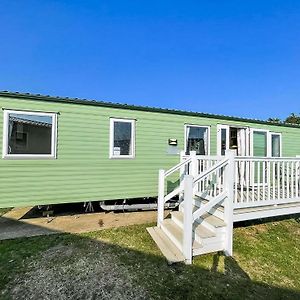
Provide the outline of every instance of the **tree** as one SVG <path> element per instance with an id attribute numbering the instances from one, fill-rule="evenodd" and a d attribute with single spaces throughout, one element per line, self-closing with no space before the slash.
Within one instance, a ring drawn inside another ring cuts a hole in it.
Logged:
<path id="1" fill-rule="evenodd" d="M 267 122 L 268 120 L 268 122 L 277 123 L 281 123 L 281 119 L 277 118 L 268 118 Z"/>
<path id="2" fill-rule="evenodd" d="M 299 124 L 300 126 L 300 115 L 293 113 L 292 113 L 285 119 L 284 123 L 297 124 Z"/>

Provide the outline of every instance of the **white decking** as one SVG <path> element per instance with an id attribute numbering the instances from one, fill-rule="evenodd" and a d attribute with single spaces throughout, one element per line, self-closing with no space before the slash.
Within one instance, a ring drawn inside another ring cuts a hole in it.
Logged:
<path id="1" fill-rule="evenodd" d="M 223 251 L 228 255 L 232 255 L 233 222 L 265 218 L 300 213 L 300 158 L 268 158 L 234 157 L 232 152 L 228 152 L 225 157 L 209 156 L 197 156 L 192 151 L 190 156 L 181 155 L 180 163 L 167 171 L 160 170 L 159 175 L 158 219 L 157 226 L 147 229 L 169 262 L 183 261 L 191 264 L 193 256 L 219 251 Z M 179 195 L 180 202 L 179 211 L 171 213 L 171 218 L 164 219 L 164 203 Z M 168 176 L 173 175 L 179 171 L 180 185 L 165 196 L 165 185 Z"/>
<path id="2" fill-rule="evenodd" d="M 183 241 L 183 212 L 179 211 L 171 212 L 171 218 L 166 219 L 162 222 L 160 227 L 153 227 L 147 229 L 161 251 L 165 256 L 169 263 L 172 263 L 186 261 L 182 253 L 184 248 Z M 217 251 L 222 251 L 224 247 L 224 243 L 225 233 L 224 228 L 226 225 L 222 220 L 212 215 L 208 215 L 204 222 L 194 224 L 193 229 L 193 234 L 192 255 L 194 256 Z"/>

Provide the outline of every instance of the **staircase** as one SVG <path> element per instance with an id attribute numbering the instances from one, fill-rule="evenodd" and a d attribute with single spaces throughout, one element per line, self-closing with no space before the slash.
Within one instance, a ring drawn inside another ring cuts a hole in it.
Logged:
<path id="1" fill-rule="evenodd" d="M 232 238 L 233 216 L 232 200 L 233 180 L 231 163 L 234 158 L 232 153 L 228 153 L 226 157 L 206 157 L 196 156 L 196 152 L 191 152 L 190 156 L 181 155 L 181 162 L 168 171 L 160 170 L 159 177 L 158 214 L 157 226 L 147 229 L 149 233 L 169 263 L 184 262 L 188 264 L 192 263 L 192 258 L 195 256 L 218 251 L 223 251 L 228 255 L 232 255 Z M 178 196 L 180 203 L 178 211 L 173 211 L 165 219 L 164 212 L 164 203 Z M 180 185 L 171 192 L 167 194 L 165 185 L 166 181 L 169 176 L 173 176 L 179 171 Z"/>

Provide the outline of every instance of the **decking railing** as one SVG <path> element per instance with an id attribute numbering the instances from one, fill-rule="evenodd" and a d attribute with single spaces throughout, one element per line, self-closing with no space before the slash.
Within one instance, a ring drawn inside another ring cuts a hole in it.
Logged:
<path id="1" fill-rule="evenodd" d="M 236 157 L 234 162 L 235 166 L 234 195 L 234 208 L 239 208 L 261 206 L 267 205 L 282 204 L 300 201 L 300 158 L 288 158 L 244 157 Z"/>
<path id="2" fill-rule="evenodd" d="M 184 175 L 188 172 L 190 163 L 191 163 L 192 159 L 193 158 L 189 157 L 185 156 L 186 157 L 182 157 L 180 163 L 179 163 L 173 167 L 166 171 L 162 169 L 160 171 L 159 169 L 158 188 L 158 206 L 157 223 L 158 225 L 163 221 L 164 217 L 164 204 L 171 199 L 182 193 L 184 188 L 183 181 Z M 167 177 L 168 177 L 177 171 L 180 171 L 180 185 L 170 192 L 165 195 L 166 187 L 165 182 Z"/>
<path id="3" fill-rule="evenodd" d="M 300 158 L 279 158 L 257 157 L 234 157 L 233 152 L 228 151 L 225 156 L 198 156 L 195 152 L 191 152 L 190 155 L 181 154 L 181 162 L 167 171 L 159 170 L 158 212 L 158 227 L 164 219 L 164 203 L 177 196 L 182 203 L 184 208 L 183 227 L 183 254 L 187 262 L 191 262 L 192 252 L 193 224 L 213 208 L 223 206 L 223 215 L 226 226 L 226 238 L 224 244 L 224 251 L 231 255 L 232 253 L 232 232 L 234 215 L 233 210 L 237 209 L 256 207 L 260 206 L 268 209 L 268 204 L 272 210 L 275 206 L 282 204 L 287 204 L 295 202 L 300 202 Z M 173 177 L 175 172 L 179 172 L 179 185 L 174 189 L 166 194 L 166 178 L 172 175 Z M 200 207 L 194 206 L 196 197 L 201 203 Z M 254 217 L 259 217 L 259 213 Z"/>
<path id="4" fill-rule="evenodd" d="M 226 230 L 227 236 L 224 249 L 230 256 L 232 253 L 232 241 L 233 209 L 232 203 L 233 193 L 233 188 L 234 156 L 230 152 L 227 157 L 211 156 L 197 156 L 194 151 L 188 156 L 181 154 L 181 162 L 172 168 L 166 171 L 162 170 L 159 171 L 158 213 L 158 227 L 164 221 L 164 203 L 179 194 L 179 200 L 183 201 L 184 207 L 183 228 L 183 254 L 187 262 L 191 262 L 192 254 L 193 224 L 206 213 L 216 206 L 222 204 L 224 207 L 224 215 L 226 218 L 227 229 Z M 165 195 L 165 182 L 167 177 L 171 175 L 180 170 L 180 184 L 172 191 Z M 206 203 L 193 211 L 193 201 L 195 196 L 201 197 L 205 199 Z"/>

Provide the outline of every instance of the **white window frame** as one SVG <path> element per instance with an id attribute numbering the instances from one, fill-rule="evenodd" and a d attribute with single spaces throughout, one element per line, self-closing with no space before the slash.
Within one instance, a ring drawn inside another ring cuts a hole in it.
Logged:
<path id="1" fill-rule="evenodd" d="M 270 143 L 269 134 L 269 130 L 264 129 L 260 129 L 252 128 L 250 129 L 251 135 L 251 140 L 250 144 L 251 144 L 250 152 L 251 156 L 254 156 L 254 132 L 258 132 L 265 133 L 266 135 L 266 148 L 267 146 L 266 153 L 266 157 L 270 157 Z"/>
<path id="2" fill-rule="evenodd" d="M 254 146 L 253 142 L 254 140 L 253 136 L 253 132 L 259 132 L 266 133 L 267 143 L 267 157 L 271 158 L 272 156 L 272 135 L 276 135 L 280 136 L 280 157 L 282 157 L 282 133 L 278 132 L 274 132 L 266 129 L 261 129 L 251 128 L 251 150 L 250 154 L 251 154 L 252 157 L 254 154 Z"/>
<path id="3" fill-rule="evenodd" d="M 251 128 L 247 126 L 243 126 L 228 124 L 217 124 L 217 152 L 216 150 L 217 155 L 222 156 L 221 153 L 221 130 L 224 129 L 226 130 L 226 143 L 227 147 L 226 150 L 228 150 L 230 146 L 230 128 L 243 129 L 245 129 L 247 137 L 245 142 L 246 152 L 249 156 L 249 151 L 251 154 L 251 138 L 250 136 Z"/>
<path id="4" fill-rule="evenodd" d="M 225 129 L 226 131 L 226 150 L 229 149 L 229 141 L 230 143 L 229 135 L 229 131 L 230 127 L 229 125 L 217 124 L 217 155 L 221 156 L 222 155 L 221 146 L 221 133 L 222 129 Z"/>
<path id="5" fill-rule="evenodd" d="M 2 158 L 5 159 L 56 159 L 57 151 L 57 113 L 48 113 L 32 111 L 12 110 L 3 110 L 3 141 Z M 9 114 L 15 114 L 44 116 L 51 117 L 52 119 L 51 142 L 51 154 L 8 154 L 8 140 Z"/>
<path id="6" fill-rule="evenodd" d="M 110 143 L 109 158 L 112 159 L 131 159 L 135 158 L 135 124 L 136 120 L 132 119 L 120 118 L 110 118 Z M 117 122 L 130 123 L 131 125 L 131 141 L 132 153 L 129 155 L 114 155 L 113 151 L 114 145 L 114 123 Z"/>
<path id="7" fill-rule="evenodd" d="M 185 124 L 184 127 L 184 153 L 188 152 L 187 151 L 187 127 L 190 127 L 203 128 L 207 129 L 207 154 L 205 155 L 210 155 L 210 133 L 211 127 L 209 126 L 201 125 L 189 124 Z"/>
<path id="8" fill-rule="evenodd" d="M 282 157 L 282 133 L 276 132 L 269 131 L 271 132 L 269 132 L 270 146 L 270 155 L 272 158 L 272 135 L 276 135 L 280 137 L 280 156 L 278 157 Z"/>

